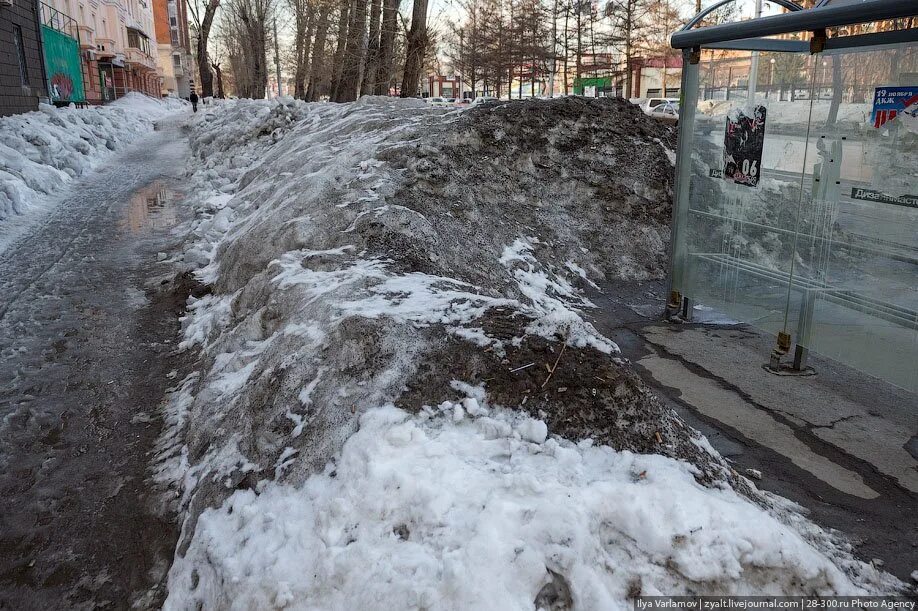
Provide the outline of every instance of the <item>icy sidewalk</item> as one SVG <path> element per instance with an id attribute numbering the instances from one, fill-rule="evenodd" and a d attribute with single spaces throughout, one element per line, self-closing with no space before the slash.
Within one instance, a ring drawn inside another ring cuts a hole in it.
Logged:
<path id="1" fill-rule="evenodd" d="M 183 532 L 170 575 L 168 608 L 351 608 L 523 609 L 558 599 L 562 608 L 626 608 L 634 595 L 658 593 L 863 593 L 895 590 L 898 582 L 853 559 L 843 544 L 807 522 L 786 503 L 761 495 L 649 391 L 612 344 L 580 315 L 593 305 L 576 288 L 593 277 L 646 278 L 661 274 L 673 170 L 662 145 L 674 137 L 626 102 L 569 99 L 451 113 L 408 102 L 367 98 L 350 105 L 237 101 L 208 110 L 194 120 L 191 139 L 198 166 L 190 182 L 199 197 L 182 261 L 212 292 L 189 304 L 183 347 L 200 353 L 200 368 L 179 385 L 168 409 L 155 469 L 164 504 L 179 513 Z"/>
<path id="2" fill-rule="evenodd" d="M 0 118 L 0 253 L 23 230 L 26 224 L 54 206 L 54 196 L 62 191 L 67 183 L 102 163 L 141 135 L 151 131 L 155 120 L 183 110 L 189 105 L 176 99 L 156 100 L 134 92 L 108 105 L 83 109 L 44 106 L 38 111 Z"/>

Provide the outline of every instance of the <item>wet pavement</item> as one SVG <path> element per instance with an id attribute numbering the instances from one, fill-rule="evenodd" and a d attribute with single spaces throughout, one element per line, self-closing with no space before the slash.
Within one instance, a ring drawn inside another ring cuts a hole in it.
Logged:
<path id="1" fill-rule="evenodd" d="M 704 434 L 712 444 L 741 474 L 752 468 L 759 473 L 753 484 L 803 505 L 811 519 L 823 527 L 840 531 L 850 540 L 859 559 L 872 562 L 909 584 L 911 571 L 918 567 L 918 522 L 902 517 L 918 515 L 918 432 L 914 415 L 918 406 L 918 395 L 812 353 L 810 363 L 818 373 L 811 377 L 773 376 L 763 369 L 775 339 L 746 325 L 662 323 L 665 287 L 661 281 L 638 284 L 611 283 L 589 297 L 598 307 L 594 322 L 599 330 L 615 341 L 647 384 L 692 426 Z"/>
<path id="2" fill-rule="evenodd" d="M 154 512 L 145 480 L 150 450 L 159 432 L 158 407 L 181 359 L 173 354 L 183 297 L 161 288 L 169 267 L 157 261 L 178 240 L 169 232 L 182 217 L 181 194 L 177 187 L 185 166 L 187 146 L 178 126 L 169 124 L 110 160 L 109 164 L 73 184 L 60 206 L 0 255 L 0 609 L 60 609 L 149 607 L 158 604 L 177 535 L 171 520 Z"/>

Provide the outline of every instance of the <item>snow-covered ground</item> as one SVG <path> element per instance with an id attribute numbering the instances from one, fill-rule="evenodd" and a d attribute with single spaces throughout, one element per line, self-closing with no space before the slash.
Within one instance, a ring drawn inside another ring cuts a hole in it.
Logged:
<path id="1" fill-rule="evenodd" d="M 200 350 L 200 367 L 178 385 L 164 414 L 168 426 L 159 444 L 155 480 L 182 521 L 182 534 L 169 579 L 168 609 L 253 608 L 615 609 L 629 607 L 637 594 L 728 593 L 846 594 L 893 591 L 897 580 L 853 559 L 844 545 L 805 520 L 788 503 L 761 495 L 643 385 L 613 344 L 582 318 L 591 305 L 578 288 L 604 277 L 643 279 L 661 273 L 671 192 L 673 134 L 624 101 L 568 99 L 453 112 L 432 110 L 422 102 L 365 98 L 349 105 L 232 101 L 209 107 L 193 122 L 191 145 L 199 164 L 190 182 L 196 213 L 179 266 L 193 270 L 211 293 L 190 303 L 182 348 Z"/>
<path id="2" fill-rule="evenodd" d="M 60 108 L 43 105 L 38 111 L 0 118 L 0 253 L 25 226 L 54 205 L 55 195 L 61 192 L 66 184 L 107 160 L 116 152 L 143 134 L 151 131 L 155 120 L 186 109 L 187 103 L 173 98 L 156 100 L 134 92 L 106 106 L 78 109 L 74 107 Z"/>

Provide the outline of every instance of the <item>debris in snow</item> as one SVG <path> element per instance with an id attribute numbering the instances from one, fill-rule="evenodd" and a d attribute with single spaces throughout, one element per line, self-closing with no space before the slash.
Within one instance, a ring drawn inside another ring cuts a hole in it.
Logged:
<path id="1" fill-rule="evenodd" d="M 745 469 L 745 474 L 751 478 L 755 480 L 762 480 L 762 472 L 758 470 L 750 468 Z"/>

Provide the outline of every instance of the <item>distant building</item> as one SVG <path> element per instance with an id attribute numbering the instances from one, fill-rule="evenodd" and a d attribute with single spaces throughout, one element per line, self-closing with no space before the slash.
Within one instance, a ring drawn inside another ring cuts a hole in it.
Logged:
<path id="1" fill-rule="evenodd" d="M 163 96 L 171 95 L 183 98 L 190 96 L 194 68 L 191 53 L 187 14 L 187 0 L 153 0 L 154 25 L 157 45 L 161 92 Z"/>
<path id="2" fill-rule="evenodd" d="M 37 110 L 39 99 L 47 97 L 47 91 L 40 34 L 40 18 L 38 2 L 20 0 L 10 4 L 0 3 L 0 117 L 29 111 Z"/>
<path id="3" fill-rule="evenodd" d="M 57 11 L 75 19 L 82 56 L 83 79 L 85 87 L 86 101 L 90 103 L 102 103 L 113 100 L 133 91 L 160 97 L 160 76 L 157 70 L 156 49 L 151 39 L 154 28 L 152 5 L 144 0 L 50 0 L 50 5 Z"/>
<path id="4" fill-rule="evenodd" d="M 682 55 L 672 55 L 672 56 L 648 58 L 634 58 L 631 63 L 632 91 L 626 97 L 634 98 L 667 97 L 675 98 L 679 97 L 681 85 Z"/>
<path id="5" fill-rule="evenodd" d="M 422 83 L 422 93 L 423 97 L 432 97 L 461 98 L 463 90 L 461 77 L 455 76 L 438 75 L 428 75 L 427 79 Z"/>

